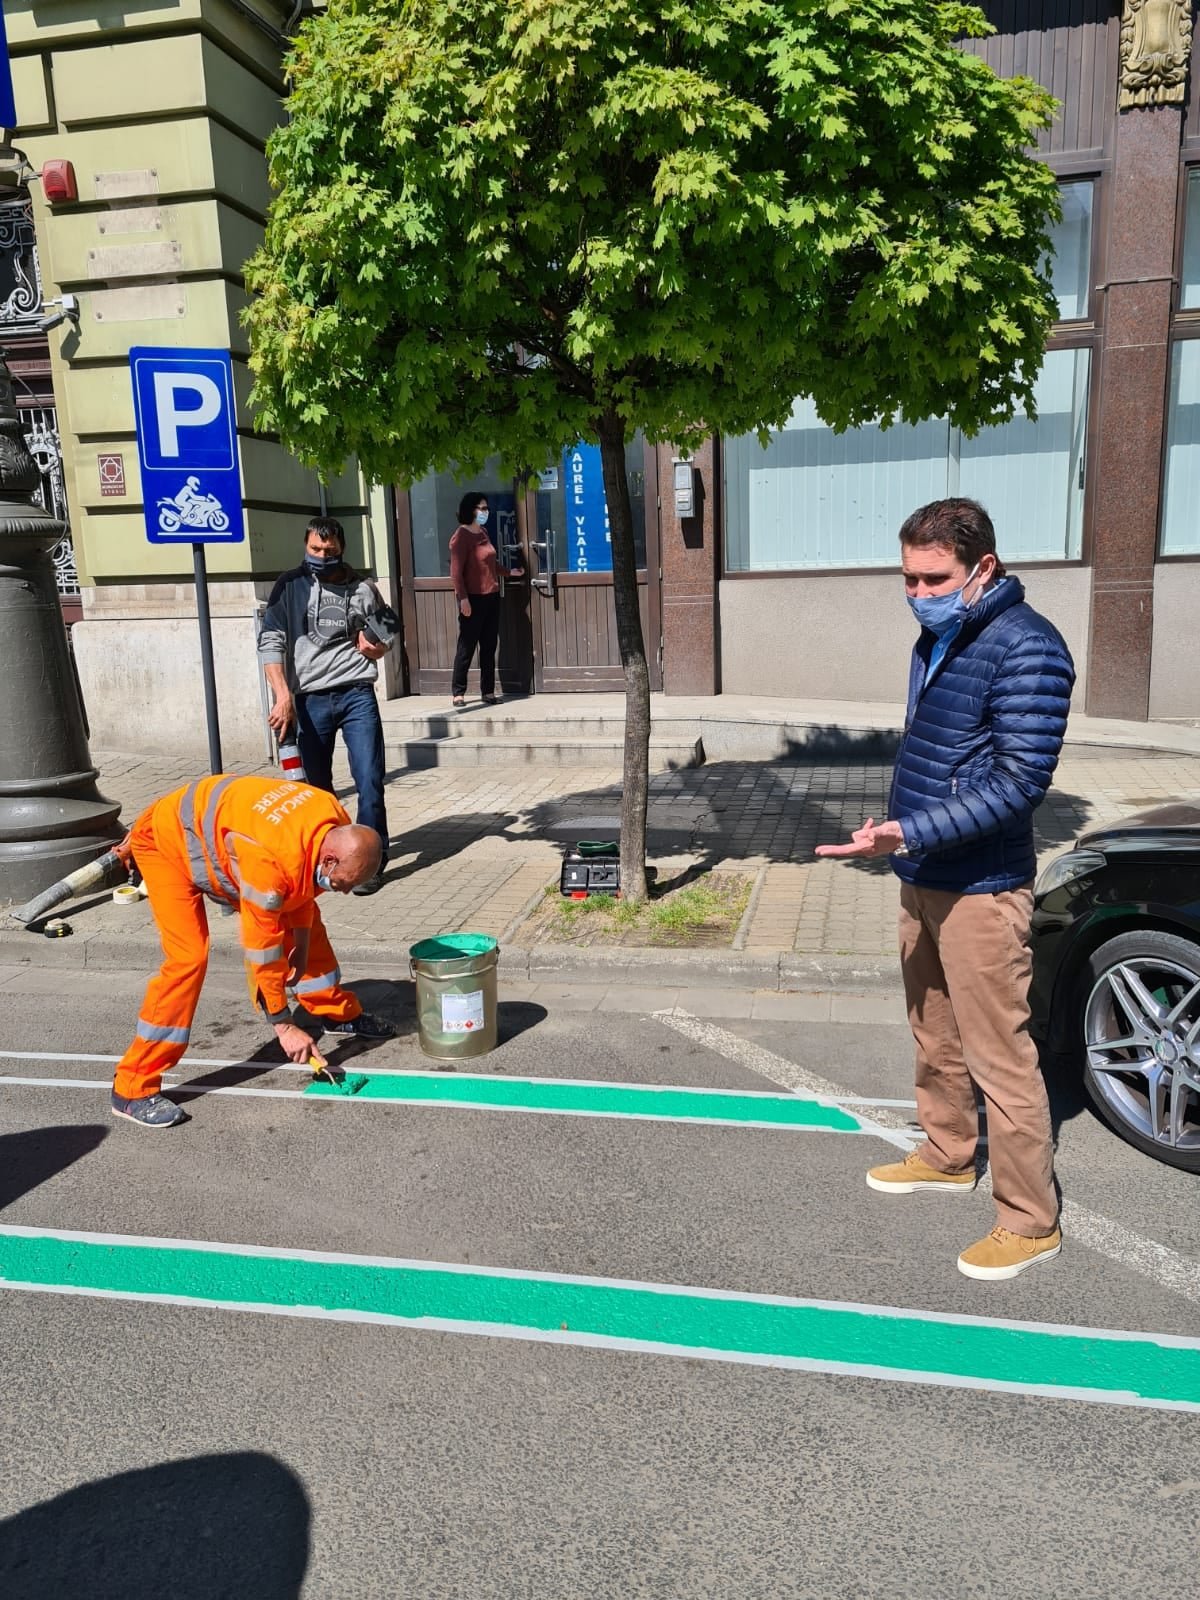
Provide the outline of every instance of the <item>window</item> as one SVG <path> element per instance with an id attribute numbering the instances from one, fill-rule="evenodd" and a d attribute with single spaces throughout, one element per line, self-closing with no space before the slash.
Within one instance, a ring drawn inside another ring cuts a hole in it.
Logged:
<path id="1" fill-rule="evenodd" d="M 1197 493 L 1200 488 L 1200 341 L 1185 340 L 1174 343 L 1172 351 L 1167 427 L 1167 442 L 1160 538 L 1160 555 L 1200 554 L 1200 524 L 1196 512 Z"/>
<path id="2" fill-rule="evenodd" d="M 410 491 L 413 561 L 413 573 L 416 578 L 449 577 L 449 541 L 457 526 L 457 510 L 461 497 L 469 491 L 477 491 L 489 499 L 489 531 L 504 564 L 506 548 L 516 542 L 516 503 L 513 478 L 499 474 L 499 458 L 492 458 L 483 471 L 468 479 L 461 479 L 451 471 L 431 474 L 414 483 Z"/>
<path id="3" fill-rule="evenodd" d="M 1036 385 L 1037 422 L 1021 416 L 969 439 L 943 419 L 883 429 L 871 425 L 837 435 L 821 423 L 810 400 L 799 401 L 786 425 L 763 450 L 753 435 L 726 440 L 726 570 L 734 572 L 884 566 L 895 561 L 898 527 L 913 509 L 932 500 L 958 494 L 980 499 L 993 517 L 1006 560 L 1078 559 L 1081 547 L 1084 450 L 1090 352 L 1082 349 L 1048 352 Z"/>
<path id="4" fill-rule="evenodd" d="M 1035 385 L 1036 423 L 1021 415 L 998 427 L 983 430 L 973 439 L 960 438 L 958 483 L 947 491 L 978 499 L 990 511 L 1005 560 L 1022 561 L 1078 559 L 1081 553 L 1086 421 L 1089 385 L 1090 349 L 1049 351 Z"/>
<path id="5" fill-rule="evenodd" d="M 603 487 L 598 446 L 588 445 L 577 455 L 565 450 L 559 463 L 542 474 L 536 498 L 538 561 L 544 563 L 548 553 L 552 570 L 562 573 L 612 572 L 611 542 L 607 530 L 607 504 Z M 640 431 L 626 444 L 625 459 L 630 496 L 637 567 L 646 567 L 645 455 L 644 436 Z M 588 528 L 586 542 L 578 537 L 583 524 Z M 573 499 L 578 485 L 580 501 Z"/>
<path id="6" fill-rule="evenodd" d="M 1060 321 L 1084 319 L 1089 315 L 1090 268 L 1094 187 L 1090 180 L 1063 183 L 1058 187 L 1063 218 L 1051 229 L 1051 279 L 1057 300 Z"/>
<path id="7" fill-rule="evenodd" d="M 515 479 L 500 472 L 500 457 L 492 457 L 481 472 L 465 480 L 452 471 L 430 474 L 414 483 L 410 490 L 413 568 L 415 578 L 449 577 L 449 540 L 457 525 L 457 509 L 462 495 L 473 489 L 488 496 L 490 514 L 488 529 L 500 555 L 501 565 L 507 565 L 518 540 Z M 611 545 L 606 550 L 603 519 L 606 513 L 597 447 L 588 447 L 587 474 L 588 488 L 598 485 L 598 505 L 593 509 L 587 560 L 580 562 L 567 501 L 569 452 L 542 475 L 536 494 L 536 531 L 529 536 L 535 543 L 537 570 L 567 573 L 582 571 L 612 571 Z M 646 566 L 646 529 L 644 436 L 639 431 L 626 447 L 626 468 L 630 491 L 636 557 L 639 568 Z"/>
<path id="8" fill-rule="evenodd" d="M 1200 167 L 1188 170 L 1184 230 L 1184 244 L 1181 280 L 1180 310 L 1200 309 Z"/>
<path id="9" fill-rule="evenodd" d="M 1161 510 L 1159 555 L 1200 555 L 1200 523 L 1195 510 L 1200 491 L 1200 340 L 1185 338 L 1172 343 L 1166 432 L 1166 445 Z M 1200 311 L 1200 166 L 1187 171 L 1179 311 Z M 1195 319 L 1185 318 L 1178 325 L 1180 331 L 1195 327 Z"/>
<path id="10" fill-rule="evenodd" d="M 725 568 L 730 572 L 868 567 L 892 564 L 898 528 L 911 510 L 933 499 L 959 494 L 981 499 L 994 519 L 1006 558 L 1025 560 L 1077 559 L 1081 552 L 1083 480 L 1090 351 L 1082 349 L 1048 351 L 1036 385 L 1037 422 L 1022 416 L 968 440 L 943 418 L 884 430 L 872 425 L 836 435 L 822 424 L 810 399 L 798 400 L 789 419 L 764 450 L 753 435 L 725 440 Z M 1094 184 L 1084 179 L 1060 184 L 1062 219 L 1051 231 L 1051 276 L 1062 322 L 1088 318 Z M 1200 296 L 1200 250 L 1197 246 L 1197 281 Z"/>
<path id="11" fill-rule="evenodd" d="M 776 570 L 888 565 L 894 558 L 896 531 L 911 509 L 946 494 L 949 425 L 942 419 L 911 426 L 863 427 L 836 434 L 821 422 L 810 399 L 798 400 L 788 421 L 763 450 L 753 434 L 725 441 L 726 519 L 726 569 L 732 571 Z"/>

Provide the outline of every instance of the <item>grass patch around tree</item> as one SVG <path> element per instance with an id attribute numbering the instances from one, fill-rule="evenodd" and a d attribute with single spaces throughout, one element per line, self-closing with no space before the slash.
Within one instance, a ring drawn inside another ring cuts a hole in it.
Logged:
<path id="1" fill-rule="evenodd" d="M 516 936 L 518 943 L 535 944 L 565 942 L 580 946 L 607 945 L 714 948 L 730 947 L 745 912 L 753 885 L 753 875 L 723 871 L 695 874 L 685 872 L 665 881 L 651 883 L 649 898 L 639 906 L 609 895 L 592 895 L 579 901 L 563 897 L 555 884 Z"/>

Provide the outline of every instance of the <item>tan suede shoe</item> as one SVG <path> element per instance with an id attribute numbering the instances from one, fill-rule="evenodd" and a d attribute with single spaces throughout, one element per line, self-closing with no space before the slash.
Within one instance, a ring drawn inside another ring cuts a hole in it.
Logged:
<path id="1" fill-rule="evenodd" d="M 931 1167 L 922 1161 L 915 1152 L 911 1152 L 902 1162 L 878 1166 L 869 1170 L 866 1176 L 868 1186 L 884 1193 L 905 1194 L 924 1189 L 968 1193 L 976 1187 L 976 1174 L 974 1169 L 959 1173 L 945 1173 Z"/>
<path id="2" fill-rule="evenodd" d="M 1045 1237 L 1026 1237 L 997 1226 L 988 1236 L 964 1250 L 958 1258 L 957 1265 L 963 1274 L 976 1279 L 997 1280 L 1013 1278 L 1036 1262 L 1050 1259 L 1060 1254 L 1062 1238 L 1059 1228 Z"/>

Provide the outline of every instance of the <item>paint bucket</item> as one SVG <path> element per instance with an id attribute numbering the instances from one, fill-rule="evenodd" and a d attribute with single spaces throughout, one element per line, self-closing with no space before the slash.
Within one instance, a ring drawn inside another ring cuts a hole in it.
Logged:
<path id="1" fill-rule="evenodd" d="M 497 1044 L 497 981 L 498 947 L 496 939 L 485 934 L 444 934 L 418 942 L 410 948 L 410 971 L 415 981 L 419 1044 L 424 1054 L 442 1061 L 478 1057 L 490 1052 Z"/>

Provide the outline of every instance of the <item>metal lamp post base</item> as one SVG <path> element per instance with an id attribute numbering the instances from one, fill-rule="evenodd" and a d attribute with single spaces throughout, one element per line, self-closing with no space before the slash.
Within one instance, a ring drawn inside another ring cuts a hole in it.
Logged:
<path id="1" fill-rule="evenodd" d="M 57 596 L 51 552 L 65 532 L 64 525 L 47 512 L 36 497 L 38 472 L 25 444 L 7 365 L 0 356 L 0 901 L 22 902 L 104 852 L 120 837 L 119 806 L 99 794 L 85 734 L 82 709 Z"/>

